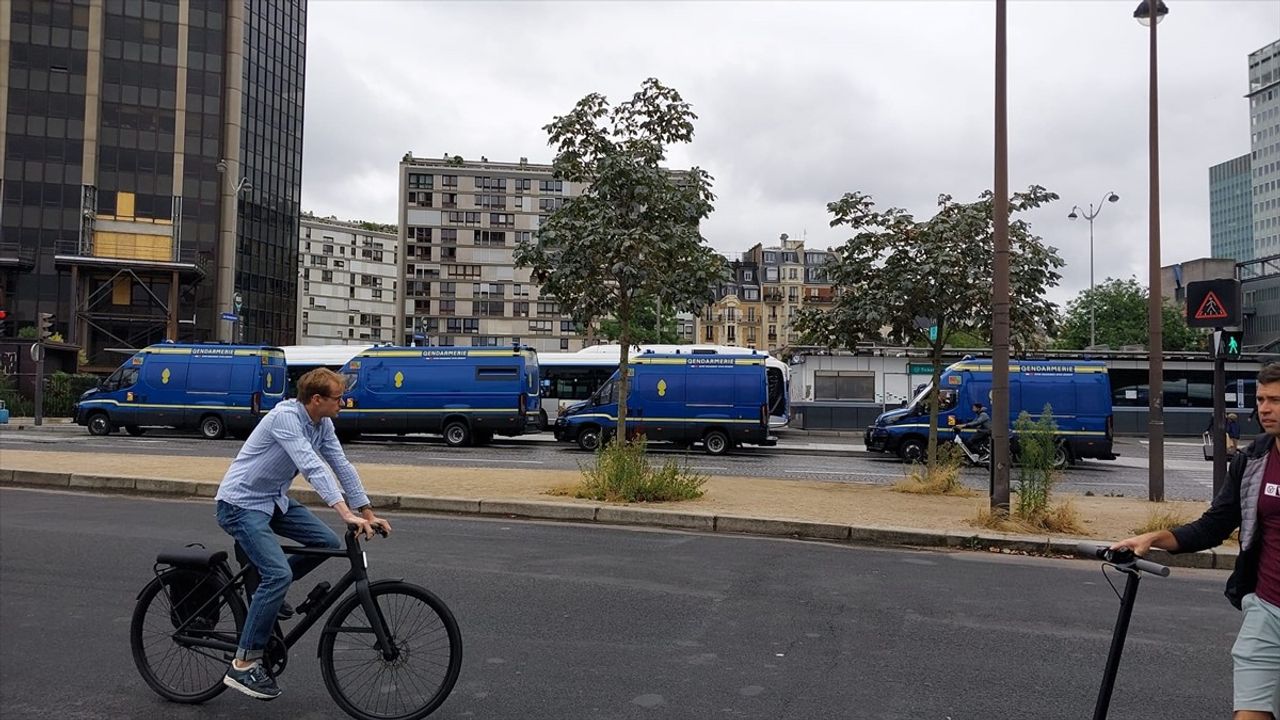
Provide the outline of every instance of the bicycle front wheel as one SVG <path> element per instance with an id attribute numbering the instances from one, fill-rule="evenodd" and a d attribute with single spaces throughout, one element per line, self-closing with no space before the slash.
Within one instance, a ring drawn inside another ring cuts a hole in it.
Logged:
<path id="1" fill-rule="evenodd" d="M 424 588 L 404 582 L 378 582 L 369 587 L 373 602 L 386 625 L 388 635 L 398 651 L 396 659 L 387 662 L 378 649 L 372 623 L 356 593 L 351 594 L 337 607 L 328 622 L 320 642 L 321 667 L 324 681 L 332 697 L 345 712 L 360 720 L 415 720 L 428 716 L 446 700 L 460 673 L 462 650 L 460 632 L 452 613 L 440 599 Z"/>
<path id="2" fill-rule="evenodd" d="M 215 643 L 235 647 L 247 613 L 240 598 L 229 590 L 218 592 L 227 580 L 222 573 L 176 568 L 165 572 L 151 581 L 140 594 L 132 617 L 130 636 L 133 659 L 138 670 L 149 687 L 168 700 L 181 703 L 201 703 L 213 698 L 226 689 L 222 681 L 234 651 L 206 646 L 202 643 Z"/>

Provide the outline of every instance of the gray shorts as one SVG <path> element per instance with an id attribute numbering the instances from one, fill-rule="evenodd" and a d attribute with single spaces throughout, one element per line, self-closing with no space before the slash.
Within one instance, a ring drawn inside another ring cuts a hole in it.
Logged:
<path id="1" fill-rule="evenodd" d="M 1234 662 L 1234 711 L 1247 710 L 1271 713 L 1280 720 L 1280 609 L 1251 593 L 1244 597 L 1242 602 L 1243 618 L 1240 632 L 1232 650 Z"/>

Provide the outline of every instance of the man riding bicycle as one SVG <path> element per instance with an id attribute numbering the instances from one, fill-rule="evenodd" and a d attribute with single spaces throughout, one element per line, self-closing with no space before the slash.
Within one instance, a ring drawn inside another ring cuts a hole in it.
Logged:
<path id="1" fill-rule="evenodd" d="M 222 682 L 254 698 L 271 701 L 281 692 L 262 664 L 263 654 L 290 584 L 318 566 L 325 558 L 294 555 L 286 556 L 275 536 L 283 536 L 309 547 L 340 548 L 339 537 L 309 510 L 286 495 L 294 477 L 300 472 L 325 502 L 337 512 L 342 521 L 369 539 L 378 530 L 389 533 L 391 524 L 375 515 L 356 471 L 346 457 L 336 437 L 332 420 L 338 413 L 345 384 L 341 374 L 322 368 L 305 373 L 298 381 L 298 398 L 278 403 L 258 424 L 225 474 L 216 495 L 218 524 L 233 537 L 261 578 L 250 602 L 237 654 Z"/>
<path id="2" fill-rule="evenodd" d="M 971 452 L 978 452 L 990 436 L 990 423 L 991 419 L 981 402 L 975 402 L 972 406 L 974 417 L 971 421 L 956 426 L 956 430 L 971 428 L 977 430 L 967 442 L 962 435 L 961 440 Z"/>

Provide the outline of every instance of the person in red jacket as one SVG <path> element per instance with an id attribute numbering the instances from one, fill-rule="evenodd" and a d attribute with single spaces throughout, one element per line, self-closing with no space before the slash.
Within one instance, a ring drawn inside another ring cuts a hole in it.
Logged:
<path id="1" fill-rule="evenodd" d="M 1232 458 L 1226 481 L 1207 511 L 1199 519 L 1173 529 L 1150 532 L 1115 543 L 1112 549 L 1127 548 L 1142 556 L 1153 547 L 1174 553 L 1198 551 L 1218 546 L 1238 528 L 1240 532 L 1240 552 L 1224 593 L 1234 606 L 1243 610 L 1242 625 L 1232 652 L 1234 664 L 1234 720 L 1280 720 L 1280 443 L 1280 362 L 1265 365 L 1257 376 L 1257 415 L 1264 434 Z"/>

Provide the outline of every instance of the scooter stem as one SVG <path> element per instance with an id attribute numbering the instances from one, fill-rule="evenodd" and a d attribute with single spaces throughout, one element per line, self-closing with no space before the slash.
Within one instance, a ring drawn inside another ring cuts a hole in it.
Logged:
<path id="1" fill-rule="evenodd" d="M 1128 575 L 1122 600 L 1113 635 L 1106 666 L 1093 717 L 1094 720 L 1106 720 L 1110 702 L 1120 662 L 1140 580 L 1139 572 L 1135 570 L 1121 570 Z"/>

